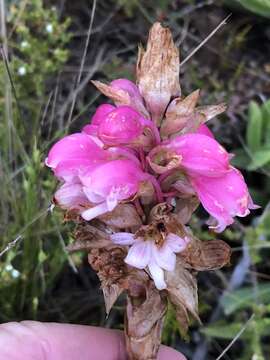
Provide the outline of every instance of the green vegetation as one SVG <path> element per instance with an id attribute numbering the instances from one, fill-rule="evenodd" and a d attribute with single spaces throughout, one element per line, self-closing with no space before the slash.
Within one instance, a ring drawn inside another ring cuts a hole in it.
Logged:
<path id="1" fill-rule="evenodd" d="M 232 3 L 238 4 L 243 7 L 243 8 L 255 13 L 255 14 L 268 18 L 270 18 L 270 4 L 269 0 L 231 0 L 228 2 L 234 4 Z"/>
<path id="2" fill-rule="evenodd" d="M 58 235 L 61 230 L 61 221 L 55 213 L 54 217 L 49 216 L 50 201 L 55 185 L 53 179 L 44 167 L 44 157 L 47 150 L 47 142 L 42 135 L 42 119 L 44 115 L 48 92 L 45 84 L 51 77 L 56 75 L 67 60 L 69 54 L 67 47 L 70 37 L 67 30 L 70 21 L 59 22 L 56 9 L 44 9 L 42 1 L 36 0 L 9 6 L 7 20 L 7 37 L 3 39 L 4 45 L 2 54 L 4 59 L 0 64 L 0 116 L 2 120 L 0 125 L 1 161 L 1 201 L 1 236 L 0 245 L 3 252 L 10 243 L 16 245 L 1 256 L 1 278 L 0 297 L 1 317 L 2 321 L 25 318 L 36 318 L 36 314 L 39 304 L 39 300 L 60 270 L 66 258 L 63 247 Z M 8 53 L 5 43 L 8 42 Z M 51 126 L 48 122 L 45 126 Z"/>

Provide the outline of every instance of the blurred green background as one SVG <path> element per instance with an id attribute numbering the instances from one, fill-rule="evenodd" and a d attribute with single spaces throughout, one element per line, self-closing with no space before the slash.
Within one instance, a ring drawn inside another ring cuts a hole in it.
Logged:
<path id="1" fill-rule="evenodd" d="M 200 314 L 204 325 L 192 324 L 188 339 L 181 339 L 172 309 L 167 313 L 163 341 L 185 353 L 189 360 L 216 360 L 227 345 L 235 339 L 223 359 L 255 360 L 270 359 L 270 202 L 270 0 L 229 0 L 225 1 L 151 0 L 46 1 L 36 0 L 0 1 L 1 15 L 0 110 L 0 274 L 0 321 L 30 319 L 99 325 L 121 329 L 123 322 L 124 299 L 120 299 L 107 320 L 96 274 L 89 267 L 84 253 L 69 255 L 64 247 L 72 241 L 72 225 L 64 223 L 62 213 L 56 209 L 51 213 L 51 198 L 57 184 L 44 163 L 49 147 L 61 136 L 78 129 L 89 120 L 96 106 L 105 100 L 90 84 L 90 79 L 109 80 L 121 77 L 134 78 L 137 44 L 146 41 L 149 28 L 154 21 L 158 20 L 169 26 L 180 49 L 182 60 L 231 12 L 231 18 L 181 69 L 181 83 L 184 96 L 199 87 L 202 91 L 201 105 L 227 101 L 228 112 L 209 124 L 219 141 L 235 155 L 233 162 L 244 173 L 254 200 L 262 208 L 244 219 L 237 219 L 232 227 L 219 236 L 233 247 L 231 265 L 222 270 L 199 275 Z M 194 230 L 203 240 L 215 237 L 205 226 L 206 214 L 200 210 L 191 222 Z M 80 72 L 89 26 L 91 33 L 84 65 Z M 239 340 L 235 337 L 252 316 Z"/>

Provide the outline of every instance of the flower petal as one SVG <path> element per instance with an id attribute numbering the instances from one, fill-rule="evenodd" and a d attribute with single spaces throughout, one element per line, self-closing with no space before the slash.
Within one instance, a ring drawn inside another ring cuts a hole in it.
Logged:
<path id="1" fill-rule="evenodd" d="M 125 246 L 126 245 L 132 245 L 134 244 L 136 240 L 134 238 L 134 234 L 126 232 L 119 232 L 111 235 L 111 239 L 113 243 Z"/>
<path id="2" fill-rule="evenodd" d="M 125 262 L 131 266 L 141 269 L 144 269 L 148 264 L 150 260 L 151 256 L 151 242 L 149 241 L 145 241 L 137 240 L 131 247 L 128 252 L 128 254 L 126 258 L 125 257 Z"/>
<path id="3" fill-rule="evenodd" d="M 148 265 L 149 270 L 151 275 L 158 290 L 161 290 L 166 289 L 167 286 L 164 279 L 164 271 L 159 267 L 155 261 L 151 261 Z"/>
<path id="4" fill-rule="evenodd" d="M 93 125 L 100 125 L 103 120 L 106 116 L 108 114 L 114 110 L 115 110 L 115 106 L 114 106 L 110 104 L 103 104 L 99 106 L 98 106 L 95 113 L 92 118 L 91 123 Z"/>
<path id="5" fill-rule="evenodd" d="M 106 202 L 104 202 L 98 205 L 93 207 L 86 210 L 81 213 L 82 218 L 88 221 L 89 221 L 95 218 L 96 217 L 106 213 L 109 211 L 107 206 Z"/>
<path id="6" fill-rule="evenodd" d="M 55 202 L 61 207 L 65 209 L 79 209 L 84 207 L 89 204 L 89 202 L 83 191 L 81 184 L 77 183 L 66 183 L 60 187 L 56 192 L 54 196 Z"/>
<path id="7" fill-rule="evenodd" d="M 214 136 L 212 132 L 207 126 L 208 125 L 202 124 L 198 127 L 198 128 L 196 132 L 198 134 L 200 134 L 208 136 L 212 138 L 214 138 Z"/>
<path id="8" fill-rule="evenodd" d="M 100 203 L 105 201 L 104 197 L 94 192 L 91 188 L 85 187 L 83 187 L 83 190 L 85 194 L 91 203 Z"/>
<path id="9" fill-rule="evenodd" d="M 176 260 L 176 256 L 172 249 L 168 246 L 166 242 L 165 242 L 163 246 L 159 248 L 155 245 L 153 245 L 153 254 L 155 261 L 159 267 L 163 268 L 165 270 L 169 271 L 173 271 L 175 267 Z"/>
<path id="10" fill-rule="evenodd" d="M 208 136 L 204 135 L 198 134 L 188 134 L 174 138 L 167 146 L 171 150 L 175 150 L 177 154 L 182 156 L 181 166 L 188 172 L 192 174 L 217 177 L 222 175 L 229 171 L 229 164 L 230 156 L 224 148 L 215 140 Z"/>
<path id="11" fill-rule="evenodd" d="M 139 167 L 135 163 L 130 160 L 123 159 L 121 160 L 116 160 L 110 161 L 97 167 L 92 171 L 79 177 L 85 187 L 89 188 L 93 192 L 101 196 L 105 199 L 108 197 L 108 202 L 112 199 L 119 201 L 127 199 L 135 195 L 139 188 L 139 183 L 143 174 Z"/>
<path id="12" fill-rule="evenodd" d="M 142 133 L 143 129 L 140 119 L 141 115 L 129 106 L 120 106 L 106 115 L 99 125 L 98 133 L 99 137 L 105 144 L 112 145 L 116 145 L 127 144 L 133 141 L 139 137 Z"/>
<path id="13" fill-rule="evenodd" d="M 233 216 L 246 216 L 249 212 L 249 207 L 254 208 L 254 205 L 251 201 L 247 186 L 241 173 L 235 168 L 231 167 L 229 172 L 223 176 L 214 178 L 215 177 L 208 177 L 200 176 L 191 178 L 191 182 L 198 195 L 199 198 L 203 206 L 208 212 L 211 215 L 217 220 L 218 225 L 211 228 L 215 228 L 217 232 L 223 231 L 225 227 L 233 223 Z"/>
<path id="14" fill-rule="evenodd" d="M 87 134 L 81 133 L 75 133 L 65 137 L 56 143 L 51 149 L 46 160 L 46 165 L 52 168 L 56 168 L 56 167 L 60 162 L 69 160 L 74 159 L 88 159 L 94 155 L 101 155 L 101 150 Z"/>
<path id="15" fill-rule="evenodd" d="M 118 198 L 117 193 L 115 195 L 113 191 L 111 191 L 111 193 L 107 196 L 106 200 L 107 206 L 109 210 L 110 211 L 111 211 L 116 207 L 118 203 L 118 199 L 116 198 Z"/>
<path id="16" fill-rule="evenodd" d="M 189 243 L 190 239 L 187 237 L 182 238 L 175 234 L 171 233 L 169 233 L 166 238 L 166 242 L 173 252 L 177 253 L 183 251 Z"/>
<path id="17" fill-rule="evenodd" d="M 86 159 L 79 159 L 73 158 L 75 159 L 64 160 L 60 162 L 54 170 L 54 175 L 59 179 L 63 180 L 67 182 L 74 182 L 79 177 L 87 171 L 93 170 L 93 169 L 99 165 L 103 164 L 106 161 L 102 160 L 91 160 L 91 158 Z"/>
<path id="18" fill-rule="evenodd" d="M 108 160 L 109 156 L 108 152 L 99 147 L 90 135 L 83 133 L 75 133 L 75 134 L 65 137 L 59 141 L 52 147 L 46 160 L 46 165 L 52 168 L 57 177 L 66 181 L 73 181 L 82 172 L 90 168 L 94 168 L 98 165 Z"/>

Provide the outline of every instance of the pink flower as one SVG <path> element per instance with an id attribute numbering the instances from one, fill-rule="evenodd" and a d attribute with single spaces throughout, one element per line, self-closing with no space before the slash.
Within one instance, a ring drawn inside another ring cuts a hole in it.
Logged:
<path id="1" fill-rule="evenodd" d="M 86 133 L 87 134 L 97 136 L 98 128 L 100 124 L 106 115 L 115 109 L 116 107 L 112 105 L 108 104 L 101 104 L 97 109 L 91 120 L 91 123 L 83 127 L 82 131 Z"/>
<path id="2" fill-rule="evenodd" d="M 177 137 L 170 142 L 169 148 L 175 148 L 176 152 L 182 157 L 181 163 L 181 167 L 183 167 L 187 173 L 192 174 L 212 176 L 216 177 L 226 173 L 229 168 L 229 164 L 230 156 L 224 148 L 216 141 L 208 136 L 199 134 L 189 134 Z"/>
<path id="3" fill-rule="evenodd" d="M 158 130 L 152 122 L 144 118 L 135 110 L 128 106 L 120 106 L 112 111 L 105 114 L 98 127 L 98 135 L 105 145 L 132 145 L 136 147 L 150 147 L 159 141 L 159 137 Z M 145 129 L 148 129 L 148 134 L 144 134 Z"/>
<path id="4" fill-rule="evenodd" d="M 84 133 L 76 133 L 65 137 L 56 143 L 51 149 L 46 160 L 46 165 L 52 169 L 58 178 L 67 181 L 71 181 L 86 169 L 92 169 L 108 160 L 108 154 L 106 151 L 99 147 L 92 137 Z"/>
<path id="5" fill-rule="evenodd" d="M 82 212 L 82 217 L 88 221 L 98 216 L 111 211 L 117 206 L 119 202 L 131 200 L 139 193 L 141 182 L 149 180 L 149 175 L 144 173 L 135 163 L 130 160 L 124 159 L 126 160 L 116 160 L 108 162 L 80 176 L 80 179 L 83 185 L 83 190 L 89 201 L 95 206 Z"/>
<path id="6" fill-rule="evenodd" d="M 67 182 L 62 185 L 56 192 L 54 196 L 54 200 L 61 208 L 69 210 L 78 210 L 83 211 L 85 208 L 90 206 L 90 203 L 83 190 L 82 184 L 78 182 Z"/>
<path id="7" fill-rule="evenodd" d="M 214 136 L 212 132 L 207 126 L 208 125 L 202 124 L 198 127 L 198 128 L 196 132 L 198 134 L 209 136 L 209 137 L 214 138 Z"/>
<path id="8" fill-rule="evenodd" d="M 190 181 L 196 192 L 203 206 L 215 220 L 211 227 L 218 232 L 222 232 L 227 226 L 233 223 L 233 217 L 237 216 L 244 217 L 250 213 L 249 209 L 257 209 L 259 206 L 254 205 L 249 194 L 246 184 L 242 175 L 237 169 L 231 167 L 227 173 L 219 177 L 194 176 L 190 177 Z"/>
<path id="9" fill-rule="evenodd" d="M 124 246 L 130 246 L 127 257 L 125 258 L 125 262 L 130 265 L 139 269 L 144 269 L 148 267 L 148 269 L 156 285 L 157 289 L 161 290 L 167 287 L 164 277 L 164 270 L 169 271 L 174 271 L 176 260 L 176 253 L 183 251 L 186 247 L 189 241 L 189 237 L 182 238 L 170 232 L 166 237 L 163 244 L 161 246 L 156 244 L 154 240 L 145 239 L 138 237 L 137 239 L 134 234 L 124 232 L 111 235 L 111 240 L 116 244 Z"/>
<path id="10" fill-rule="evenodd" d="M 151 151 L 148 156 L 148 160 L 153 170 L 159 173 L 163 173 L 174 168 L 179 168 L 188 173 L 188 174 L 192 174 L 216 177 L 226 173 L 229 169 L 229 164 L 230 156 L 222 146 L 216 141 L 208 136 L 199 134 L 187 134 L 185 135 L 179 136 L 158 146 Z"/>

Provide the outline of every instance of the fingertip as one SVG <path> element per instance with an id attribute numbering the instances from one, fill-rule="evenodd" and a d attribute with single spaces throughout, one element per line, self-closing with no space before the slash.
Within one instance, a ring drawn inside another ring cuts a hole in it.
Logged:
<path id="1" fill-rule="evenodd" d="M 9 323 L 0 325 L 0 359 L 19 360 L 32 360 L 37 359 L 58 360 L 62 359 L 75 360 L 88 360 L 90 355 L 92 359 L 107 360 L 127 360 L 127 353 L 126 353 L 123 333 L 120 331 L 87 326 L 50 323 L 43 323 L 31 321 L 24 321 L 20 323 Z M 158 355 L 158 360 L 187 360 L 184 356 L 175 350 L 165 346 L 161 346 Z"/>
<path id="2" fill-rule="evenodd" d="M 187 360 L 185 356 L 174 349 L 171 348 L 166 346 L 162 345 L 159 351 L 158 356 L 158 360 Z"/>

